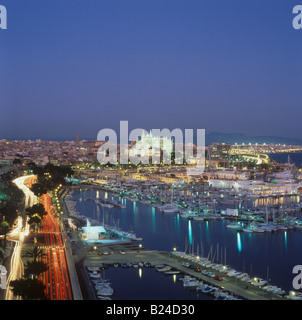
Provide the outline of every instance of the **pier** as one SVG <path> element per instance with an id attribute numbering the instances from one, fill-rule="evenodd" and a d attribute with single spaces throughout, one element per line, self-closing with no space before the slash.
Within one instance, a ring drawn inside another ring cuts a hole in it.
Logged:
<path id="1" fill-rule="evenodd" d="M 206 283 L 231 292 L 237 296 L 247 300 L 278 300 L 283 298 L 277 295 L 273 295 L 249 283 L 243 282 L 235 278 L 229 277 L 216 271 L 207 267 L 202 267 L 202 270 L 206 270 L 215 272 L 215 274 L 223 276 L 223 280 L 221 281 L 210 278 L 200 272 L 197 272 L 184 266 L 183 264 L 186 260 L 175 256 L 171 253 L 152 250 L 147 250 L 135 247 L 126 249 L 121 246 L 113 246 L 111 247 L 101 246 L 88 254 L 84 261 L 84 267 L 98 267 L 102 265 L 106 265 L 110 266 L 114 264 L 131 263 L 146 262 L 150 262 L 153 267 L 156 265 L 167 265 L 181 272 L 182 274 L 189 275 Z M 100 252 L 106 252 L 106 254 L 99 255 Z M 123 250 L 123 254 L 121 254 L 121 250 Z"/>
<path id="2" fill-rule="evenodd" d="M 172 252 L 160 251 L 143 249 L 138 242 L 109 244 L 110 243 L 84 243 L 75 229 L 70 234 L 70 238 L 73 257 L 76 264 L 77 272 L 81 281 L 81 289 L 87 291 L 84 298 L 92 299 L 94 295 L 86 267 L 93 267 L 102 268 L 102 266 L 112 267 L 116 264 L 123 267 L 127 264 L 137 265 L 140 262 L 149 262 L 153 267 L 157 265 L 166 265 L 179 272 L 183 275 L 188 275 L 202 282 L 219 288 L 223 291 L 228 291 L 239 298 L 250 300 L 279 300 L 286 299 L 284 290 L 276 287 L 278 291 L 267 291 L 259 286 L 258 277 L 254 277 L 245 273 L 253 283 L 249 283 L 247 279 L 241 280 L 235 276 L 227 275 L 225 269 L 219 271 L 214 269 L 215 264 L 201 265 L 198 261 L 189 259 L 190 257 L 177 256 Z M 199 271 L 197 271 L 184 265 L 186 263 L 198 267 L 203 271 L 207 271 L 212 273 L 213 278 Z M 222 276 L 223 280 L 217 280 L 213 277 L 217 276 Z M 94 200 L 94 198 L 86 198 L 81 201 L 89 201 Z M 240 220 L 240 216 L 231 217 L 230 219 Z M 111 192 L 107 188 L 106 192 Z M 258 211 L 255 215 L 260 215 Z M 291 230 L 288 225 L 287 230 Z M 209 262 L 213 262 L 212 258 Z M 215 215 L 210 214 L 211 217 Z"/>

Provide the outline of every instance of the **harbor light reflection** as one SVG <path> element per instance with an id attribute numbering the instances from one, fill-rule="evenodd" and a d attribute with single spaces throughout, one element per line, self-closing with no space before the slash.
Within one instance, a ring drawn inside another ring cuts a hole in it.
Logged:
<path id="1" fill-rule="evenodd" d="M 152 225 L 153 233 L 156 233 L 156 214 L 155 209 L 156 208 L 152 207 Z"/>
<path id="2" fill-rule="evenodd" d="M 191 220 L 189 220 L 188 223 L 188 236 L 190 244 L 191 246 L 193 241 L 192 227 Z"/>
<path id="3" fill-rule="evenodd" d="M 240 253 L 242 250 L 242 245 L 240 232 L 237 232 L 237 248 Z"/>

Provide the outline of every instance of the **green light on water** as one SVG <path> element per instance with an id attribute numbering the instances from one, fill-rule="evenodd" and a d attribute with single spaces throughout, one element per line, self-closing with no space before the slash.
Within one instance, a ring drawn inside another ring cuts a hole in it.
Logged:
<path id="1" fill-rule="evenodd" d="M 188 235 L 190 244 L 192 245 L 193 241 L 192 227 L 191 220 L 189 220 L 188 223 Z"/>
<path id="2" fill-rule="evenodd" d="M 241 236 L 239 232 L 237 232 L 237 248 L 240 253 L 242 250 Z"/>

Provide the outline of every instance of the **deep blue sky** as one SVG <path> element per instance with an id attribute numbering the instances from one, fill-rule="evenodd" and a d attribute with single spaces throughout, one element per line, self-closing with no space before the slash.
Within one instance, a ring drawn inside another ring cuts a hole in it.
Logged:
<path id="1" fill-rule="evenodd" d="M 6 5 L 8 12 L 8 31 L 0 30 L 0 138 L 17 139 L 41 138 L 45 139 L 74 138 L 78 131 L 81 138 L 96 138 L 98 131 L 106 127 L 118 129 L 120 120 L 129 120 L 130 129 L 139 128 L 149 129 L 154 128 L 202 128 L 209 132 L 239 132 L 251 135 L 275 135 L 302 138 L 301 120 L 302 116 L 302 32 L 292 28 L 292 8 L 300 1 L 290 0 L 84 0 L 0 0 L 0 4 Z"/>

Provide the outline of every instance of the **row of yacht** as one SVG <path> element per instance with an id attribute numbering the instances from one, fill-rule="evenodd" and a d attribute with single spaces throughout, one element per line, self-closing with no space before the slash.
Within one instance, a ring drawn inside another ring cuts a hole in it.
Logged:
<path id="1" fill-rule="evenodd" d="M 270 233 L 280 231 L 298 230 L 302 230 L 302 225 L 300 222 L 296 221 L 289 221 L 281 223 L 265 222 L 256 222 L 254 221 L 250 223 L 237 222 L 227 225 L 227 228 L 231 229 L 235 229 L 235 230 L 240 232 L 241 231 L 248 233 L 263 233 L 268 232 Z"/>
<path id="2" fill-rule="evenodd" d="M 179 258 L 183 259 L 207 269 L 200 271 L 204 274 L 212 278 L 215 277 L 215 273 L 217 272 L 225 277 L 226 276 L 234 279 L 237 281 L 241 281 L 242 283 L 246 283 L 247 287 L 251 285 L 259 288 L 274 295 L 285 296 L 285 297 L 294 296 L 296 300 L 298 295 L 289 295 L 291 294 L 286 295 L 286 291 L 278 287 L 274 286 L 270 284 L 265 280 L 259 277 L 251 276 L 247 273 L 238 271 L 228 266 L 221 264 L 213 263 L 208 259 L 204 257 L 198 257 L 194 255 L 183 252 L 177 251 L 173 251 L 172 254 Z M 190 265 L 187 261 L 183 265 L 188 267 Z"/>
<path id="3" fill-rule="evenodd" d="M 186 274 L 183 278 L 179 278 L 179 281 L 182 281 L 183 283 L 184 288 L 191 288 L 196 289 L 197 292 L 201 292 L 204 294 L 210 294 L 214 296 L 215 300 L 243 300 L 235 296 L 230 292 L 226 290 L 222 290 L 222 289 L 216 286 L 210 285 L 191 276 L 187 275 Z"/>
<path id="4" fill-rule="evenodd" d="M 172 186 L 167 184 L 157 185 L 150 183 L 147 184 L 139 182 L 134 182 L 129 184 L 109 184 L 105 186 L 105 189 L 116 194 L 120 197 L 126 199 L 133 201 L 139 201 L 145 204 L 149 204 L 163 213 L 177 213 L 183 218 L 199 221 L 204 221 L 222 219 L 227 219 L 243 221 L 247 223 L 252 222 L 262 224 L 260 228 L 256 228 L 255 225 L 245 227 L 245 232 L 273 232 L 277 230 L 289 230 L 293 229 L 298 230 L 302 230 L 302 220 L 290 215 L 290 212 L 301 212 L 302 207 L 302 203 L 292 203 L 280 205 L 266 205 L 265 210 L 260 207 L 255 207 L 246 203 L 260 196 L 249 193 L 239 192 L 227 190 L 221 190 L 192 187 L 183 185 L 179 186 Z M 226 214 L 226 210 L 222 209 L 225 204 L 239 209 L 232 210 L 238 212 L 233 215 Z M 272 220 L 274 225 L 264 226 L 268 217 Z"/>
<path id="5" fill-rule="evenodd" d="M 94 287 L 97 297 L 98 300 L 111 300 L 111 296 L 113 295 L 114 291 L 112 287 L 109 279 L 105 279 L 102 275 L 99 267 L 87 267 L 87 269 L 88 275 Z"/>
<path id="6" fill-rule="evenodd" d="M 222 219 L 233 219 L 244 223 L 232 223 L 226 227 L 249 233 L 258 233 L 293 230 L 302 230 L 302 220 L 284 213 L 286 209 L 283 204 L 283 213 L 281 217 L 268 221 L 268 215 L 275 215 L 276 206 L 262 210 L 258 208 L 242 209 L 235 215 L 229 216 L 225 214 L 225 210 L 216 210 L 215 205 L 222 199 L 226 200 L 221 191 L 213 190 L 201 193 L 197 191 L 187 190 L 185 194 L 183 190 L 179 190 L 175 187 L 176 191 L 168 185 L 164 184 L 159 186 L 148 183 L 147 186 L 143 184 L 134 183 L 130 184 L 120 185 L 110 184 L 106 185 L 104 189 L 116 194 L 121 198 L 133 201 L 139 201 L 145 204 L 149 204 L 158 210 L 163 213 L 177 213 L 183 218 L 198 221 L 204 221 Z M 125 203 L 113 200 L 103 199 L 90 199 L 102 206 L 108 208 L 118 207 L 125 208 Z M 72 199 L 70 195 L 66 195 L 65 202 L 71 215 L 80 217 L 75 208 L 76 202 Z M 230 191 L 225 191 L 230 198 L 231 202 L 237 201 L 235 193 L 231 195 Z M 296 203 L 293 208 L 295 210 L 301 210 L 301 203 Z"/>

